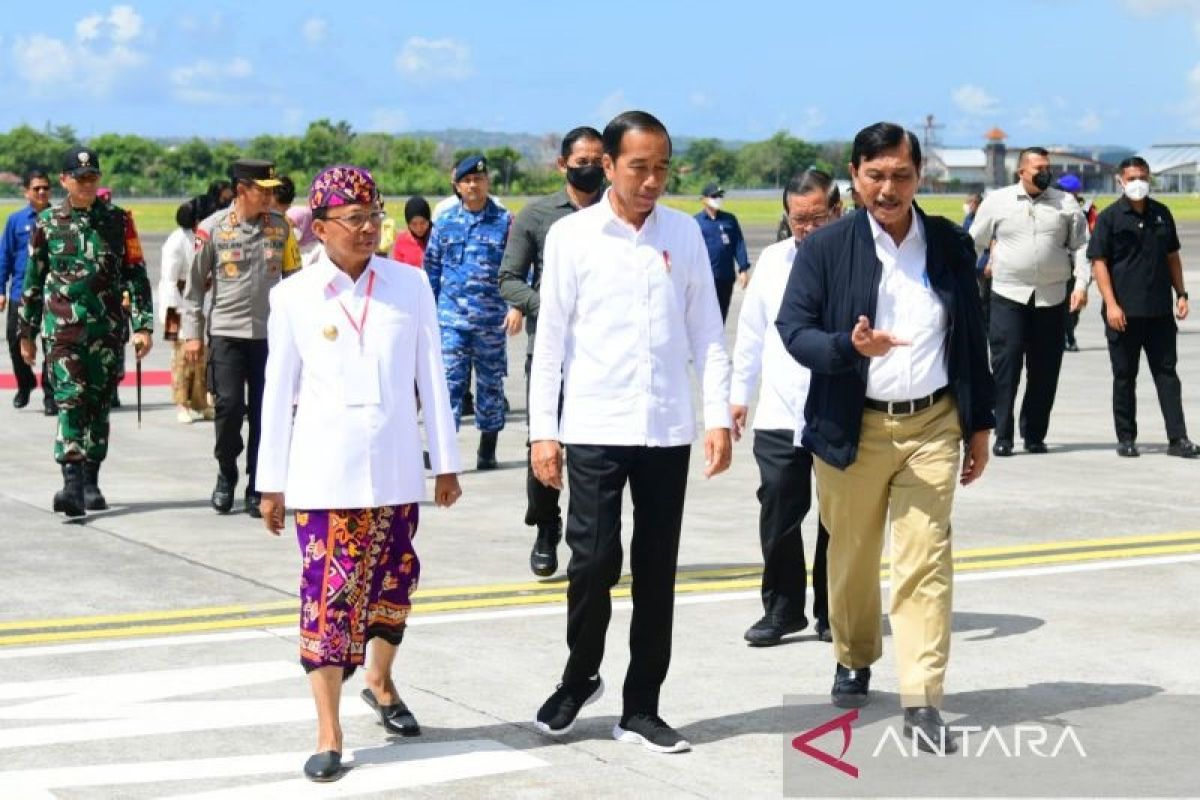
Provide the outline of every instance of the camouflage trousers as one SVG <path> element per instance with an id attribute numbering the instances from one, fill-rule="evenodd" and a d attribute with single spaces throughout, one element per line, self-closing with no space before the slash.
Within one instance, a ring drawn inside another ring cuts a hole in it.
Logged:
<path id="1" fill-rule="evenodd" d="M 457 429 L 461 419 L 463 397 L 468 385 L 473 366 L 476 382 L 475 405 L 475 425 L 482 432 L 499 432 L 505 426 L 504 397 L 504 379 L 507 373 L 506 333 L 498 326 L 494 328 L 459 329 L 442 326 L 441 335 L 444 364 L 451 405 Z"/>
<path id="2" fill-rule="evenodd" d="M 55 460 L 60 463 L 83 460 L 101 462 L 106 458 L 109 438 L 109 413 L 113 390 L 117 383 L 122 344 L 120 332 L 107 336 L 79 341 L 51 340 L 48 358 L 55 400 L 58 406 L 58 427 L 54 450 Z"/>

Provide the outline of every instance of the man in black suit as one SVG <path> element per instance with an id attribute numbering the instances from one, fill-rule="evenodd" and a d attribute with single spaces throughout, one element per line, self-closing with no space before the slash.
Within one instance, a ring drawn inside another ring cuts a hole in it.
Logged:
<path id="1" fill-rule="evenodd" d="M 952 753 L 956 748 L 939 714 L 950 641 L 952 574 L 950 515 L 956 479 L 966 486 L 980 477 L 988 460 L 989 431 L 994 427 L 994 384 L 989 370 L 971 242 L 961 228 L 942 217 L 928 217 L 912 203 L 920 179 L 921 149 L 915 135 L 892 123 L 877 123 L 859 131 L 853 143 L 850 171 L 865 210 L 813 233 L 799 248 L 776 324 L 787 350 L 812 373 L 802 442 L 813 454 L 823 522 L 831 533 L 828 552 L 829 614 L 838 663 L 831 697 L 836 706 L 861 707 L 869 701 L 870 665 L 882 655 L 879 569 L 886 523 L 890 516 L 892 531 L 890 620 L 895 640 L 906 736 L 913 734 L 922 750 Z"/>

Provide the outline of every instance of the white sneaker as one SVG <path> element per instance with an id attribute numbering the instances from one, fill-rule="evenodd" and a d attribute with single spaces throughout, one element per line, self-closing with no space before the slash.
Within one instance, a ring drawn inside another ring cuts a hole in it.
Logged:
<path id="1" fill-rule="evenodd" d="M 191 424 L 194 420 L 192 413 L 187 409 L 181 409 L 177 411 L 176 419 L 180 424 Z"/>

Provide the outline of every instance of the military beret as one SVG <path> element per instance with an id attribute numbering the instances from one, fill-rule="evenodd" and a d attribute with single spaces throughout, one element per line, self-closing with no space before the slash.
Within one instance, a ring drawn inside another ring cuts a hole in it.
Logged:
<path id="1" fill-rule="evenodd" d="M 251 181 L 264 188 L 273 188 L 282 184 L 276 177 L 274 163 L 266 160 L 250 159 L 239 159 L 233 162 L 230 173 L 233 181 Z"/>
<path id="2" fill-rule="evenodd" d="M 487 163 L 485 157 L 481 155 L 472 155 L 461 160 L 456 167 L 454 174 L 454 182 L 460 181 L 468 175 L 475 173 L 487 174 Z"/>
<path id="3" fill-rule="evenodd" d="M 62 172 L 73 177 L 79 177 L 89 174 L 99 174 L 101 171 L 99 158 L 95 151 L 89 148 L 78 148 L 71 150 L 65 154 Z"/>

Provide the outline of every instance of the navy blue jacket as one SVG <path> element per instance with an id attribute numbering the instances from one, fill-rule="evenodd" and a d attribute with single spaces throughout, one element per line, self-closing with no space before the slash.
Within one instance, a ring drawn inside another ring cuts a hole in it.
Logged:
<path id="1" fill-rule="evenodd" d="M 776 324 L 785 346 L 794 358 L 813 372 L 805 410 L 803 445 L 830 465 L 843 469 L 853 463 L 857 455 L 870 360 L 856 351 L 849 336 L 860 315 L 874 321 L 882 271 L 866 211 L 859 211 L 812 233 L 799 246 Z M 927 216 L 913 204 L 925 225 L 928 278 L 948 312 L 947 348 L 949 388 L 956 399 L 963 435 L 994 428 L 994 384 L 990 370 L 975 272 L 975 250 L 971 239 L 961 228 L 945 218 Z"/>

